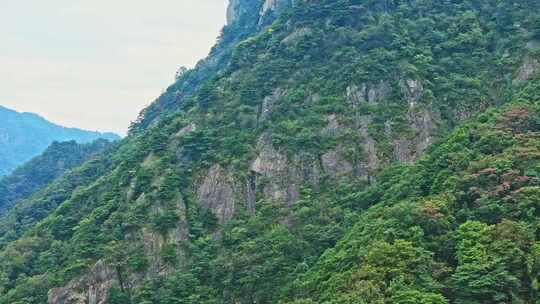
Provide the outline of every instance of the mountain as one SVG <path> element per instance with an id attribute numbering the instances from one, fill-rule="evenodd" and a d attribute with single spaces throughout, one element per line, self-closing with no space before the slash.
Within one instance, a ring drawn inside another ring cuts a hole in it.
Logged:
<path id="1" fill-rule="evenodd" d="M 528 0 L 504 1 L 474 0 L 446 1 L 294 0 L 230 0 L 228 22 L 211 54 L 193 69 L 182 74 L 132 125 L 129 136 L 107 151 L 63 175 L 36 194 L 19 202 L 0 221 L 0 303 L 161 303 L 398 303 L 455 304 L 538 303 L 540 275 L 540 31 L 540 2 Z"/>
<path id="2" fill-rule="evenodd" d="M 91 158 L 102 152 L 112 144 L 105 139 L 99 139 L 94 142 L 86 144 L 79 144 L 75 141 L 63 142 L 53 142 L 43 153 L 24 164 L 5 177 L 0 180 L 0 216 L 3 214 L 20 200 L 27 198 L 34 193 L 40 190 L 72 168 L 77 167 Z"/>
<path id="3" fill-rule="evenodd" d="M 88 143 L 100 138 L 111 140 L 117 140 L 120 138 L 116 134 L 110 133 L 91 132 L 73 128 L 67 128 L 56 125 L 33 113 L 20 113 L 0 106 L 0 176 L 8 174 L 17 167 L 44 151 L 53 141 L 67 141 L 74 140 L 81 143 Z"/>

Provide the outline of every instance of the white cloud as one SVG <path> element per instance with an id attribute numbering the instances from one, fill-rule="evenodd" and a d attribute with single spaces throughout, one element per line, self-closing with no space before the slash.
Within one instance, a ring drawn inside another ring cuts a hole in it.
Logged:
<path id="1" fill-rule="evenodd" d="M 176 69 L 181 65 L 192 66 L 208 53 L 225 21 L 226 0 L 163 0 L 159 1 L 95 0 L 74 1 L 64 0 L 41 1 L 37 0 L 22 0 L 16 1 L 0 0 L 0 37 L 3 42 L 0 46 L 0 104 L 22 111 L 36 112 L 60 124 L 95 130 L 125 132 L 131 120 L 135 119 L 139 111 L 157 97 L 161 91 L 171 83 Z"/>

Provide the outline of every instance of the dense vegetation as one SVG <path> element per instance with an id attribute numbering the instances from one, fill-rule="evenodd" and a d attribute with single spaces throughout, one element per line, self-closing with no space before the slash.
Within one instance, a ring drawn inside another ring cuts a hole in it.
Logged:
<path id="1" fill-rule="evenodd" d="M 136 121 L 128 138 L 100 156 L 67 173 L 34 196 L 17 204 L 0 223 L 0 303 L 85 303 L 89 298 L 112 304 L 139 303 L 360 303 L 437 304 L 538 303 L 540 272 L 540 80 L 535 76 L 539 68 L 540 2 L 528 0 L 512 1 L 395 1 L 337 0 L 297 1 L 267 1 L 279 5 L 264 12 L 263 0 L 233 1 L 237 15 L 225 29 L 213 53 L 194 70 L 186 72 Z"/>
<path id="2" fill-rule="evenodd" d="M 297 303 L 323 302 L 328 303 L 538 303 L 540 271 L 539 239 L 540 193 L 540 94 L 536 85 L 533 96 L 523 93 L 523 98 L 499 110 L 489 110 L 458 129 L 446 140 L 434 148 L 414 166 L 399 166 L 383 172 L 377 185 L 357 194 L 355 202 L 362 208 L 367 204 L 373 205 L 358 218 L 357 223 L 333 249 L 327 251 L 311 269 L 297 278 L 292 293 L 306 299 Z"/>
<path id="3" fill-rule="evenodd" d="M 119 140 L 118 136 L 111 133 L 103 133 L 86 131 L 78 129 L 62 127 L 54 124 L 35 114 L 29 113 L 19 113 L 9 109 L 0 106 L 0 176 L 4 176 L 11 172 L 19 166 L 42 153 L 47 147 L 55 141 L 67 141 L 74 140 L 80 143 L 88 143 L 100 138 L 111 140 Z"/>
<path id="4" fill-rule="evenodd" d="M 86 144 L 79 144 L 75 141 L 63 142 L 55 142 L 40 155 L 18 168 L 14 172 L 0 180 L 0 215 L 2 215 L 18 201 L 27 198 L 34 193 L 40 190 L 69 170 L 80 165 L 107 148 L 110 144 L 107 140 L 99 139 L 92 143 Z"/>

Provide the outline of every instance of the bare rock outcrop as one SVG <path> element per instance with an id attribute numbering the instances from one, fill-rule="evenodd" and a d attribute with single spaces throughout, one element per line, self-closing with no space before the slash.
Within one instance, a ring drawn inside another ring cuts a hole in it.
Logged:
<path id="1" fill-rule="evenodd" d="M 185 204 L 180 198 L 176 202 L 176 206 L 180 219 L 178 225 L 164 234 L 147 228 L 144 228 L 133 233 L 129 233 L 126 237 L 134 242 L 139 241 L 143 244 L 144 255 L 148 258 L 148 268 L 142 273 L 128 273 L 123 279 L 122 286 L 129 290 L 141 285 L 145 278 L 159 276 L 166 276 L 171 274 L 174 270 L 171 266 L 163 261 L 161 255 L 163 247 L 167 244 L 180 244 L 188 239 L 188 230 L 185 215 Z M 73 280 L 63 287 L 51 289 L 48 296 L 48 304 L 106 304 L 108 300 L 109 292 L 112 286 L 119 283 L 119 275 L 117 271 L 103 260 L 99 260 L 83 277 Z M 163 212 L 162 208 L 159 204 L 152 207 L 152 212 L 156 213 Z M 146 199 L 144 194 L 137 199 L 142 200 Z M 181 250 L 177 254 L 182 255 Z"/>
<path id="2" fill-rule="evenodd" d="M 363 151 L 363 158 L 359 165 L 357 169 L 357 175 L 369 179 L 371 179 L 376 171 L 380 166 L 381 162 L 379 158 L 375 140 L 369 133 L 369 126 L 372 121 L 372 117 L 368 115 L 358 117 L 359 131 L 363 139 L 362 143 Z"/>
<path id="3" fill-rule="evenodd" d="M 195 124 L 193 123 L 191 123 L 186 126 L 180 129 L 175 135 L 175 137 L 180 138 L 184 136 L 185 135 L 197 130 L 197 128 Z"/>
<path id="4" fill-rule="evenodd" d="M 230 25 L 240 20 L 245 17 L 250 18 L 253 16 L 257 18 L 255 24 L 261 25 L 266 24 L 273 19 L 267 19 L 266 16 L 273 15 L 274 17 L 280 14 L 289 7 L 294 4 L 294 0 L 266 0 L 262 3 L 258 0 L 229 0 L 229 4 L 227 10 L 227 24 Z"/>
<path id="5" fill-rule="evenodd" d="M 290 164 L 287 157 L 275 150 L 272 144 L 269 134 L 263 134 L 260 139 L 258 145 L 260 151 L 258 156 L 252 163 L 250 167 L 251 171 L 256 174 L 257 186 L 263 182 L 264 186 L 263 192 L 265 197 L 270 200 L 281 201 L 291 204 L 299 198 L 299 188 L 301 181 L 301 177 L 299 172 L 295 166 Z"/>
<path id="6" fill-rule="evenodd" d="M 271 118 L 275 103 L 279 101 L 286 93 L 286 90 L 280 89 L 282 88 L 278 88 L 270 95 L 265 97 L 261 105 L 259 116 L 259 121 L 265 121 Z"/>
<path id="7" fill-rule="evenodd" d="M 99 261 L 84 277 L 71 281 L 67 286 L 59 288 L 55 288 L 49 291 L 48 300 L 48 304 L 107 304 L 108 293 L 116 279 L 115 271 L 106 265 L 103 261 Z"/>
<path id="8" fill-rule="evenodd" d="M 540 69 L 540 61 L 529 57 L 526 57 L 523 62 L 517 73 L 516 80 L 516 81 L 521 82 L 527 81 L 528 80 L 532 78 Z"/>
<path id="9" fill-rule="evenodd" d="M 389 83 L 385 81 L 383 81 L 376 83 L 371 83 L 367 84 L 365 83 L 358 85 L 352 85 L 346 88 L 346 96 L 349 103 L 354 107 L 367 103 L 370 104 L 375 104 L 389 97 L 392 91 L 392 89 Z"/>
<path id="10" fill-rule="evenodd" d="M 179 220 L 175 227 L 166 231 L 166 233 L 154 231 L 153 229 L 143 228 L 137 237 L 142 240 L 144 252 L 149 261 L 149 266 L 146 272 L 152 276 L 157 275 L 166 275 L 174 271 L 170 266 L 162 260 L 161 254 L 163 246 L 170 244 L 180 245 L 181 244 L 189 239 L 189 234 L 188 225 L 186 217 L 186 207 L 184 201 L 180 198 L 175 198 L 175 209 L 178 216 Z M 152 208 L 152 213 L 157 214 L 164 212 L 163 206 L 159 204 L 155 204 Z"/>
<path id="11" fill-rule="evenodd" d="M 272 11 L 278 13 L 282 12 L 285 9 L 293 4 L 293 0 L 265 0 L 261 8 L 261 9 L 260 13 L 261 17 L 265 15 L 269 12 Z"/>
<path id="12" fill-rule="evenodd" d="M 211 210 L 219 220 L 221 223 L 225 222 L 233 217 L 235 209 L 234 183 L 231 176 L 219 165 L 214 165 L 208 172 L 202 183 L 198 188 L 197 195 L 202 208 L 205 210 Z"/>
<path id="13" fill-rule="evenodd" d="M 328 125 L 322 130 L 322 134 L 328 136 L 333 137 L 338 136 L 342 129 L 342 127 L 339 122 L 338 117 L 336 114 L 332 114 L 327 117 L 327 119 Z"/>
<path id="14" fill-rule="evenodd" d="M 227 24 L 230 25 L 235 22 L 237 21 L 240 16 L 241 12 L 241 4 L 242 0 L 230 0 L 228 5 L 226 18 L 227 20 Z"/>
<path id="15" fill-rule="evenodd" d="M 350 175 L 353 171 L 353 165 L 344 157 L 343 153 L 340 149 L 336 149 L 328 152 L 322 155 L 321 159 L 324 170 L 327 174 L 334 179 L 337 179 L 341 177 Z"/>
<path id="16" fill-rule="evenodd" d="M 409 104 L 410 107 L 414 107 L 419 100 L 423 97 L 424 89 L 423 85 L 421 81 L 416 79 L 405 79 L 400 81 L 401 92 Z"/>
<path id="17" fill-rule="evenodd" d="M 413 137 L 394 139 L 393 146 L 394 159 L 399 162 L 410 164 L 417 160 L 434 140 L 434 134 L 436 130 L 436 127 L 432 112 L 426 109 L 423 109 L 419 111 L 410 111 L 408 117 L 410 128 L 414 135 Z"/>

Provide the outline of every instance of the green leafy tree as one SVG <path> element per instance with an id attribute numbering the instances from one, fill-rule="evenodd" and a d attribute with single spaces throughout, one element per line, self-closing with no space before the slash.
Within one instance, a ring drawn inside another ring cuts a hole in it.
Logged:
<path id="1" fill-rule="evenodd" d="M 452 285 L 457 297 L 457 303 L 504 303 L 517 300 L 515 297 L 520 287 L 520 280 L 508 270 L 506 265 L 501 257 L 491 252 L 490 243 L 493 241 L 490 234 L 492 227 L 480 222 L 470 221 L 460 226 L 457 232 L 458 245 L 457 250 L 457 255 L 458 265 L 455 272 L 452 276 Z"/>

